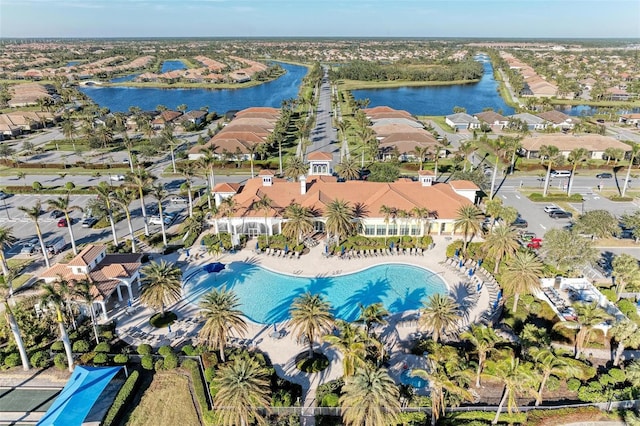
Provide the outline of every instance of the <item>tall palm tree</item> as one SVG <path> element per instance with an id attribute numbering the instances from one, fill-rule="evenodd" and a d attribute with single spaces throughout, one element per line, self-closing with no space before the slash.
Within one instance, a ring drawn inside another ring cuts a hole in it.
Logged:
<path id="1" fill-rule="evenodd" d="M 264 194 L 260 198 L 256 203 L 255 207 L 262 211 L 264 219 L 265 231 L 266 244 L 269 245 L 269 235 L 270 233 L 268 223 L 269 212 L 273 209 L 273 201 L 267 196 L 269 195 Z"/>
<path id="2" fill-rule="evenodd" d="M 261 411 L 266 410 L 267 414 L 270 413 L 270 400 L 269 395 L 270 391 L 269 372 L 254 359 L 247 357 L 236 357 L 233 361 L 222 365 L 217 371 L 212 384 L 218 390 L 214 398 L 214 405 L 222 426 L 232 426 L 267 425 L 266 421 Z"/>
<path id="3" fill-rule="evenodd" d="M 529 295 L 541 287 L 540 278 L 542 277 L 544 265 L 536 255 L 529 251 L 518 251 L 506 262 L 505 269 L 502 275 L 502 282 L 505 295 L 514 295 L 514 301 L 512 311 L 516 312 L 520 294 L 524 293 Z"/>
<path id="4" fill-rule="evenodd" d="M 309 344 L 308 353 L 309 358 L 313 358 L 313 343 L 320 337 L 327 334 L 332 330 L 334 323 L 334 318 L 330 311 L 330 304 L 326 301 L 318 294 L 313 295 L 308 292 L 299 296 L 294 300 L 290 309 L 291 318 L 290 323 L 293 332 L 299 340 L 307 339 Z"/>
<path id="5" fill-rule="evenodd" d="M 500 401 L 495 417 L 491 423 L 497 425 L 499 417 L 506 402 L 508 412 L 511 413 L 515 410 L 517 413 L 517 397 L 528 389 L 529 389 L 533 381 L 533 374 L 529 366 L 520 362 L 520 359 L 511 354 L 502 358 L 497 361 L 489 360 L 487 363 L 490 374 L 484 373 L 488 376 L 501 382 L 503 386 L 503 395 Z"/>
<path id="6" fill-rule="evenodd" d="M 343 369 L 345 377 L 351 376 L 355 373 L 356 369 L 360 368 L 366 365 L 365 359 L 367 354 L 367 336 L 362 329 L 345 321 L 339 320 L 336 324 L 339 334 L 337 335 L 333 334 L 325 335 L 324 340 L 341 352 L 343 359 Z"/>
<path id="7" fill-rule="evenodd" d="M 425 158 L 430 152 L 430 147 L 428 146 L 421 146 L 417 145 L 413 150 L 412 152 L 413 154 L 416 158 L 419 164 L 419 171 L 423 170 L 423 164 L 425 160 Z M 461 145 L 462 147 L 462 142 Z"/>
<path id="8" fill-rule="evenodd" d="M 170 152 L 173 171 L 174 174 L 178 172 L 176 170 L 175 153 L 175 149 L 177 145 L 176 139 L 174 135 L 174 126 L 168 122 L 163 129 L 161 136 L 164 142 L 168 145 Z"/>
<path id="9" fill-rule="evenodd" d="M 144 201 L 144 196 L 153 182 L 154 178 L 148 171 L 138 165 L 136 172 L 128 173 L 126 177 L 127 183 L 138 191 L 138 195 L 140 203 L 143 220 L 145 236 L 149 236 L 149 228 L 147 218 L 146 209 Z"/>
<path id="10" fill-rule="evenodd" d="M 135 194 L 131 191 L 126 188 L 119 188 L 109 194 L 110 200 L 122 210 L 125 214 L 127 220 L 129 231 L 132 249 L 132 253 L 136 253 L 136 245 L 134 232 L 131 217 L 129 206 L 135 198 Z"/>
<path id="11" fill-rule="evenodd" d="M 80 302 L 87 306 L 89 310 L 92 326 L 94 333 L 96 344 L 99 343 L 99 335 L 98 333 L 96 316 L 94 306 L 94 302 L 96 299 L 92 293 L 92 289 L 93 285 L 88 276 L 87 278 L 75 282 L 72 289 L 74 297 Z"/>
<path id="12" fill-rule="evenodd" d="M 480 209 L 474 205 L 471 204 L 462 206 L 458 209 L 456 218 L 454 224 L 454 232 L 461 229 L 463 233 L 463 252 L 466 253 L 468 244 L 468 237 L 480 233 L 482 229 L 482 221 L 484 216 Z"/>
<path id="13" fill-rule="evenodd" d="M 589 151 L 585 148 L 579 147 L 581 148 L 574 148 L 569 154 L 567 159 L 568 163 L 572 165 L 572 170 L 567 190 L 567 195 L 571 196 L 571 190 L 574 182 L 575 176 L 575 171 L 578 165 L 589 158 Z"/>
<path id="14" fill-rule="evenodd" d="M 165 312 L 165 307 L 179 301 L 181 297 L 181 292 L 182 272 L 180 268 L 161 259 L 160 263 L 152 262 L 141 268 L 141 275 L 140 282 L 141 286 L 140 301 L 143 305 L 148 306 L 156 310 L 160 310 L 163 316 Z"/>
<path id="15" fill-rule="evenodd" d="M 336 172 L 340 178 L 347 180 L 357 180 L 360 176 L 360 167 L 355 159 L 351 158 L 344 158 L 336 167 Z"/>
<path id="16" fill-rule="evenodd" d="M 467 341 L 473 345 L 477 354 L 478 360 L 476 371 L 476 387 L 481 387 L 481 377 L 488 355 L 494 351 L 497 343 L 501 341 L 500 337 L 498 337 L 494 329 L 480 324 L 472 324 L 470 329 L 461 334 L 460 338 Z"/>
<path id="17" fill-rule="evenodd" d="M 123 144 L 127 151 L 129 163 L 130 171 L 130 173 L 134 173 L 134 158 L 133 153 L 134 141 L 129 138 L 126 129 L 122 132 L 122 138 Z"/>
<path id="18" fill-rule="evenodd" d="M 594 327 L 606 320 L 612 317 L 607 313 L 594 302 L 590 304 L 584 303 L 576 303 L 575 308 L 577 319 L 575 322 L 559 322 L 553 326 L 556 327 L 577 328 L 578 330 L 575 339 L 575 358 L 578 359 L 582 353 L 585 345 L 592 335 L 594 331 Z"/>
<path id="19" fill-rule="evenodd" d="M 113 142 L 113 132 L 108 126 L 104 125 L 103 126 L 99 126 L 95 129 L 94 134 L 96 138 L 101 144 L 103 148 L 107 148 L 108 145 Z"/>
<path id="20" fill-rule="evenodd" d="M 57 210 L 62 211 L 64 215 L 66 220 L 73 252 L 76 256 L 78 253 L 74 236 L 73 229 L 73 224 L 71 219 L 69 213 L 75 210 L 83 211 L 83 209 L 79 206 L 74 205 L 70 205 L 70 195 L 66 193 L 66 196 L 60 197 L 56 199 L 51 199 L 47 201 L 49 206 L 47 211 Z"/>
<path id="21" fill-rule="evenodd" d="M 504 225 L 494 227 L 489 234 L 485 236 L 485 240 L 482 244 L 482 247 L 489 257 L 492 257 L 495 261 L 494 274 L 497 274 L 501 260 L 505 257 L 509 257 L 516 253 L 520 246 L 518 240 L 518 236 L 514 228 L 506 224 Z"/>
<path id="22" fill-rule="evenodd" d="M 65 138 L 70 140 L 73 143 L 76 130 L 73 122 L 71 119 L 67 118 L 62 121 L 61 126 L 62 132 Z"/>
<path id="23" fill-rule="evenodd" d="M 231 236 L 233 243 L 233 235 L 234 237 L 233 226 L 231 220 L 237 209 L 237 203 L 233 197 L 228 197 L 223 199 L 220 205 L 220 213 L 227 218 L 228 226 L 228 230 Z"/>
<path id="24" fill-rule="evenodd" d="M 343 421 L 346 426 L 386 426 L 396 424 L 400 410 L 399 393 L 398 387 L 385 369 L 377 369 L 371 366 L 367 366 L 357 370 L 355 374 L 346 378 L 340 399 L 340 403 Z"/>
<path id="25" fill-rule="evenodd" d="M 207 173 L 207 187 L 209 188 L 208 193 L 208 200 L 210 200 L 211 191 L 215 186 L 215 173 L 216 158 L 214 152 L 215 146 L 211 146 L 211 147 L 200 150 L 202 155 L 197 161 L 198 165 L 201 169 Z"/>
<path id="26" fill-rule="evenodd" d="M 201 341 L 210 346 L 218 349 L 221 361 L 225 362 L 225 357 L 224 350 L 229 336 L 234 333 L 242 336 L 247 330 L 247 325 L 243 317 L 243 313 L 238 308 L 240 305 L 237 295 L 231 290 L 224 288 L 218 289 L 214 288 L 203 296 L 199 304 L 202 316 L 205 318 L 205 322 L 199 334 Z"/>
<path id="27" fill-rule="evenodd" d="M 190 162 L 186 162 L 181 166 L 179 171 L 185 179 L 185 183 L 183 184 L 187 191 L 188 197 L 189 217 L 193 217 L 193 203 L 192 184 L 193 184 L 192 180 L 195 174 L 194 165 Z"/>
<path id="28" fill-rule="evenodd" d="M 507 150 L 507 143 L 506 139 L 502 137 L 498 137 L 498 139 L 492 140 L 489 143 L 494 152 L 496 156 L 494 165 L 494 169 L 491 182 L 491 186 L 490 190 L 489 199 L 493 199 L 495 195 L 495 185 L 497 177 L 498 169 L 500 162 L 501 158 Z"/>
<path id="29" fill-rule="evenodd" d="M 617 342 L 617 346 L 613 365 L 618 366 L 625 348 L 637 348 L 640 344 L 640 332 L 638 332 L 638 325 L 634 322 L 628 319 L 623 320 L 615 323 L 610 331 L 611 336 Z"/>
<path id="30" fill-rule="evenodd" d="M 41 301 L 42 306 L 51 306 L 55 309 L 56 321 L 58 322 L 61 340 L 62 340 L 66 355 L 68 364 L 68 368 L 71 373 L 73 370 L 73 357 L 69 337 L 64 322 L 62 308 L 64 304 L 64 300 L 62 296 L 53 284 L 46 284 L 42 286 L 43 294 Z"/>
<path id="31" fill-rule="evenodd" d="M 620 295 L 624 292 L 626 286 L 639 280 L 640 270 L 637 259 L 628 253 L 622 253 L 614 257 L 612 263 L 613 271 L 612 275 L 615 276 L 617 298 L 620 299 Z"/>
<path id="32" fill-rule="evenodd" d="M 0 286 L 0 293 L 2 297 L 5 319 L 13 335 L 22 362 L 23 370 L 28 371 L 30 367 L 29 359 L 26 350 L 19 326 L 13 313 L 12 308 L 9 303 L 9 300 L 12 296 L 12 283 L 15 273 L 14 271 L 9 270 L 4 273 L 4 282 Z"/>
<path id="33" fill-rule="evenodd" d="M 497 219 L 500 217 L 504 209 L 503 203 L 500 198 L 495 198 L 487 201 L 486 200 L 485 207 L 486 216 L 489 216 L 491 219 L 491 229 L 493 229 Z"/>
<path id="34" fill-rule="evenodd" d="M 150 190 L 150 194 L 155 199 L 157 203 L 163 241 L 163 246 L 166 247 L 167 243 L 166 228 L 165 228 L 163 208 L 162 202 L 168 197 L 168 193 L 162 184 L 159 183 L 152 186 Z"/>
<path id="35" fill-rule="evenodd" d="M 354 221 L 355 216 L 352 208 L 348 202 L 343 200 L 335 199 L 327 207 L 325 214 L 327 218 L 326 223 L 326 229 L 329 235 L 335 235 L 340 242 L 342 238 L 350 236 L 353 232 L 355 228 Z"/>
<path id="36" fill-rule="evenodd" d="M 112 188 L 108 184 L 104 182 L 100 182 L 94 189 L 97 194 L 98 199 L 103 203 L 106 210 L 110 225 L 112 233 L 113 241 L 115 246 L 118 246 L 118 240 L 113 217 L 113 212 L 110 194 L 112 193 Z"/>
<path id="37" fill-rule="evenodd" d="M 36 231 L 44 258 L 45 264 L 47 268 L 50 268 L 50 264 L 46 247 L 44 241 L 39 223 L 39 219 L 43 212 L 41 203 L 38 199 L 33 207 L 29 208 L 22 206 L 17 207 L 22 211 L 34 221 Z"/>
<path id="38" fill-rule="evenodd" d="M 356 322 L 365 323 L 366 334 L 370 336 L 372 327 L 376 324 L 384 325 L 387 324 L 386 318 L 390 313 L 385 309 L 383 304 L 378 302 L 365 306 L 359 303 L 360 315 Z"/>
<path id="39" fill-rule="evenodd" d="M 285 168 L 284 172 L 285 176 L 291 179 L 296 180 L 301 176 L 308 174 L 308 165 L 304 163 L 302 159 L 296 156 L 288 158 Z"/>
<path id="40" fill-rule="evenodd" d="M 8 265 L 6 259 L 5 251 L 10 248 L 15 244 L 17 240 L 13 234 L 12 228 L 3 226 L 0 226 L 0 262 L 2 269 L 3 275 L 6 276 L 9 274 L 9 270 Z"/>
<path id="41" fill-rule="evenodd" d="M 441 335 L 453 331 L 459 323 L 460 319 L 460 308 L 456 302 L 450 297 L 446 295 L 435 293 L 428 298 L 420 312 L 421 314 L 418 323 L 418 328 L 425 330 L 431 333 L 434 342 L 439 342 Z"/>
<path id="42" fill-rule="evenodd" d="M 631 171 L 634 161 L 640 153 L 640 144 L 632 142 L 626 141 L 631 144 L 631 150 L 630 154 L 629 163 L 621 195 L 623 197 L 625 196 L 628 185 L 630 179 Z"/>
<path id="43" fill-rule="evenodd" d="M 556 146 L 548 145 L 542 145 L 539 150 L 539 155 L 543 162 L 546 161 L 547 163 L 547 169 L 544 186 L 543 197 L 547 196 L 548 189 L 551 170 L 554 165 L 558 165 L 562 163 L 564 157 L 562 157 L 559 150 Z"/>
<path id="44" fill-rule="evenodd" d="M 426 208 L 416 206 L 411 210 L 411 214 L 419 221 L 421 235 L 429 234 L 430 226 L 429 220 L 431 217 L 431 212 Z M 426 222 L 426 227 L 425 225 Z"/>
<path id="45" fill-rule="evenodd" d="M 284 217 L 286 221 L 282 226 L 282 233 L 285 237 L 296 240 L 298 244 L 301 242 L 302 236 L 310 232 L 314 229 L 313 224 L 313 213 L 306 207 L 304 207 L 296 203 L 290 204 L 292 205 L 287 206 L 284 212 Z"/>
<path id="46" fill-rule="evenodd" d="M 535 347 L 531 349 L 530 354 L 534 362 L 534 365 L 540 374 L 541 380 L 536 395 L 536 401 L 535 406 L 539 406 L 542 402 L 543 398 L 543 392 L 548 380 L 551 375 L 561 378 L 570 378 L 579 375 L 581 370 L 577 364 L 579 361 L 574 360 L 556 352 L 554 349 Z"/>
<path id="47" fill-rule="evenodd" d="M 398 210 L 394 207 L 387 206 L 385 205 L 381 205 L 379 213 L 383 214 L 384 222 L 386 226 L 385 233 L 385 247 L 387 243 L 387 238 L 389 231 L 389 224 L 391 220 L 395 220 Z"/>
<path id="48" fill-rule="evenodd" d="M 475 143 L 472 141 L 463 141 L 459 143 L 458 151 L 463 158 L 464 159 L 463 164 L 463 171 L 466 171 L 468 160 L 469 155 L 475 151 L 476 149 Z"/>

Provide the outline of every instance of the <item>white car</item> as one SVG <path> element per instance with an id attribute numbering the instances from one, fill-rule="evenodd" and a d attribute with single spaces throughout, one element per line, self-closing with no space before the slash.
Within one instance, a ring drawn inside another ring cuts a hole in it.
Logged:
<path id="1" fill-rule="evenodd" d="M 110 179 L 113 181 L 124 181 L 125 179 L 124 175 L 111 175 Z"/>
<path id="2" fill-rule="evenodd" d="M 544 207 L 544 211 L 545 213 L 549 213 L 553 211 L 557 211 L 562 210 L 561 208 L 557 206 L 552 204 L 553 205 L 548 205 Z"/>
<path id="3" fill-rule="evenodd" d="M 179 196 L 175 196 L 170 199 L 171 204 L 184 204 L 188 203 L 188 200 L 184 197 Z"/>
<path id="4" fill-rule="evenodd" d="M 165 226 L 167 226 L 171 224 L 174 220 L 176 215 L 169 213 L 165 214 L 163 214 L 163 218 Z M 153 215 L 155 216 L 150 216 L 148 219 L 148 223 L 154 225 L 161 225 L 160 215 Z"/>

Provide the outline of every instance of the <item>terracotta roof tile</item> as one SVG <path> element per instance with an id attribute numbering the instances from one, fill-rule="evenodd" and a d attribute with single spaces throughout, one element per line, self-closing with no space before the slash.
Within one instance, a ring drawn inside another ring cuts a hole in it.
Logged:
<path id="1" fill-rule="evenodd" d="M 92 244 L 87 246 L 76 256 L 67 264 L 70 266 L 87 266 L 93 262 L 102 252 L 106 250 L 106 246 L 102 245 L 94 245 Z"/>

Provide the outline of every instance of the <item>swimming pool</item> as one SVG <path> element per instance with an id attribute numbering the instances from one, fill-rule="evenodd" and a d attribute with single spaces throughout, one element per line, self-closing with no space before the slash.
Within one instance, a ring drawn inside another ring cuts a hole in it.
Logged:
<path id="1" fill-rule="evenodd" d="M 411 386 L 418 389 L 426 387 L 428 385 L 428 381 L 418 376 L 412 376 L 412 370 L 405 369 L 400 376 L 400 380 L 403 384 Z"/>
<path id="2" fill-rule="evenodd" d="M 290 306 L 295 298 L 308 291 L 314 294 L 321 294 L 331 304 L 335 317 L 349 321 L 353 321 L 359 317 L 359 304 L 367 305 L 381 302 L 390 313 L 419 309 L 426 298 L 434 293 L 446 293 L 447 289 L 445 282 L 435 273 L 427 269 L 405 264 L 392 264 L 378 265 L 350 274 L 334 276 L 305 277 L 280 274 L 250 263 L 240 262 L 232 262 L 221 272 L 209 274 L 202 271 L 185 280 L 183 292 L 186 301 L 197 304 L 202 295 L 214 287 L 232 289 L 239 297 L 243 313 L 252 321 L 263 324 L 269 324 L 288 320 Z"/>

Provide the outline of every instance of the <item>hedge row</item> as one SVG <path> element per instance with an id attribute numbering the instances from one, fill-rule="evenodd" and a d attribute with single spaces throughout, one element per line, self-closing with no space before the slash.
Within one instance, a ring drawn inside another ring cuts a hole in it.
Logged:
<path id="1" fill-rule="evenodd" d="M 64 195 L 69 194 L 84 195 L 88 194 L 90 195 L 96 193 L 94 187 L 89 187 L 75 188 L 71 190 L 66 189 L 62 186 L 48 187 L 44 187 L 39 191 L 34 190 L 33 186 L 19 185 L 10 185 L 4 187 L 4 192 L 14 194 L 40 194 L 44 193 L 49 194 L 59 194 Z"/>
<path id="2" fill-rule="evenodd" d="M 83 162 L 69 163 L 34 163 L 12 162 L 3 162 L 5 166 L 17 169 L 60 169 L 81 168 L 93 170 L 121 169 L 128 168 L 128 166 L 124 166 L 120 163 L 87 163 Z"/>
<path id="3" fill-rule="evenodd" d="M 188 371 L 191 377 L 196 398 L 200 406 L 204 418 L 210 418 L 214 413 L 210 409 L 204 383 L 201 376 L 199 367 L 197 362 L 191 359 L 188 359 L 183 361 L 181 366 Z"/>
<path id="4" fill-rule="evenodd" d="M 119 414 L 123 406 L 127 404 L 136 387 L 139 375 L 139 372 L 134 370 L 129 376 L 124 384 L 119 391 L 104 420 L 102 423 L 103 426 L 111 426 Z"/>
<path id="5" fill-rule="evenodd" d="M 534 202 L 551 201 L 556 201 L 577 202 L 581 202 L 584 200 L 580 194 L 572 194 L 570 197 L 563 193 L 561 194 L 553 194 L 549 193 L 546 197 L 539 193 L 533 193 L 528 196 L 529 200 Z"/>

